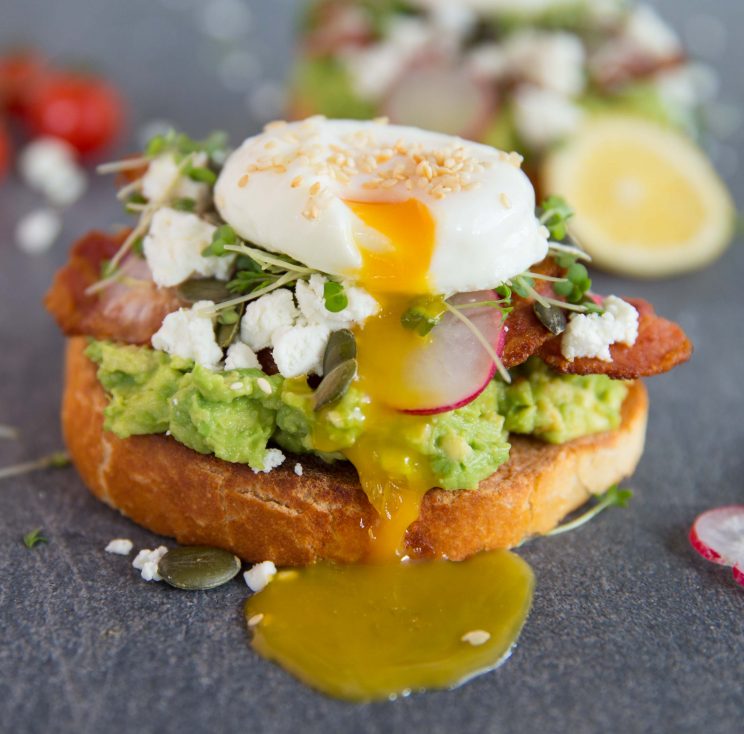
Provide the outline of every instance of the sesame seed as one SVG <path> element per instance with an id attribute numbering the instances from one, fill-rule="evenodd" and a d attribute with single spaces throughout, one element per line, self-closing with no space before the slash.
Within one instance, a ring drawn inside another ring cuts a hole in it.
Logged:
<path id="1" fill-rule="evenodd" d="M 297 188 L 301 185 L 302 181 L 302 176 L 298 175 L 292 180 L 290 184 L 292 188 Z"/>
<path id="2" fill-rule="evenodd" d="M 315 196 L 320 190 L 321 186 L 320 182 L 316 182 L 309 188 L 309 193 L 311 196 Z"/>
<path id="3" fill-rule="evenodd" d="M 303 468 L 301 464 L 300 463 L 296 463 L 294 467 L 294 473 L 298 476 L 302 476 L 303 474 Z"/>
<path id="4" fill-rule="evenodd" d="M 507 194 L 503 192 L 502 192 L 499 197 L 502 204 L 506 209 L 510 209 L 512 206 L 511 202 Z"/>
<path id="5" fill-rule="evenodd" d="M 268 395 L 272 394 L 273 390 L 271 385 L 267 379 L 263 377 L 259 377 L 256 382 L 257 385 L 261 391 Z"/>
<path id="6" fill-rule="evenodd" d="M 479 646 L 485 644 L 491 637 L 490 633 L 484 630 L 473 630 L 466 633 L 461 637 L 461 641 L 468 643 L 473 646 Z"/>
<path id="7" fill-rule="evenodd" d="M 264 617 L 264 613 L 260 613 L 253 615 L 249 618 L 248 623 L 248 627 L 254 627 L 258 625 L 262 621 Z"/>
<path id="8" fill-rule="evenodd" d="M 248 174 L 243 174 L 245 175 L 242 175 L 238 182 L 238 186 L 243 189 L 248 183 L 250 178 Z"/>
<path id="9" fill-rule="evenodd" d="M 242 389 L 244 385 L 240 382 L 235 382 L 230 385 L 230 389 L 237 391 Z"/>

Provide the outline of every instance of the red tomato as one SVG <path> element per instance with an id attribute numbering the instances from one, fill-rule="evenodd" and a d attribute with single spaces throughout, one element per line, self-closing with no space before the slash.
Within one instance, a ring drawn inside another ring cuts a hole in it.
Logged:
<path id="1" fill-rule="evenodd" d="M 30 94 L 26 110 L 25 119 L 33 135 L 47 135 L 64 139 L 82 154 L 94 153 L 108 146 L 121 130 L 124 112 L 123 102 L 118 92 L 112 85 L 98 78 L 70 73 L 59 73 L 42 80 Z"/>
<path id="2" fill-rule="evenodd" d="M 9 166 L 10 154 L 10 142 L 5 128 L 0 121 L 0 180 L 2 180 L 7 172 Z"/>
<path id="3" fill-rule="evenodd" d="M 13 112 L 22 112 L 26 97 L 29 93 L 39 82 L 46 72 L 46 66 L 43 57 L 31 50 L 19 50 L 0 57 L 0 106 L 4 107 Z"/>

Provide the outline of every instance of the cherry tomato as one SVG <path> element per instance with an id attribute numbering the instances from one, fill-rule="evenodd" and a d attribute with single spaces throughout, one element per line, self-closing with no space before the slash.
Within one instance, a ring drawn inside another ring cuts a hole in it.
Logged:
<path id="1" fill-rule="evenodd" d="M 48 72 L 44 58 L 32 50 L 19 50 L 0 57 L 0 105 L 12 112 L 22 114 L 26 98 L 29 93 Z"/>
<path id="2" fill-rule="evenodd" d="M 124 115 L 124 104 L 117 90 L 103 79 L 71 73 L 57 73 L 41 81 L 29 95 L 25 116 L 25 120 L 33 135 L 47 135 L 64 139 L 82 154 L 95 153 L 111 144 L 121 129 Z"/>
<path id="3" fill-rule="evenodd" d="M 10 157 L 10 141 L 6 129 L 0 120 L 0 181 L 3 179 L 8 170 Z"/>

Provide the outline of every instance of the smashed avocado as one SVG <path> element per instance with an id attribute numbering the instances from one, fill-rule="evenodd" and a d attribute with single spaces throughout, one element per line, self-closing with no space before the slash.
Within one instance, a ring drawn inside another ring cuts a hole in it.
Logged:
<path id="1" fill-rule="evenodd" d="M 508 432 L 532 435 L 545 441 L 558 444 L 589 434 L 615 429 L 620 425 L 622 404 L 628 392 L 627 386 L 624 382 L 612 379 L 605 375 L 558 375 L 539 359 L 534 356 L 524 364 L 512 371 L 512 385 L 498 383 L 500 387 L 499 410 L 505 417 Z"/>
<path id="2" fill-rule="evenodd" d="M 602 375 L 582 376 L 557 375 L 535 357 L 513 372 L 513 385 L 493 380 L 478 398 L 457 410 L 425 417 L 394 413 L 385 421 L 366 421 L 370 409 L 369 400 L 355 385 L 336 403 L 316 413 L 313 409 L 311 389 L 304 380 L 269 376 L 255 368 L 217 372 L 149 348 L 91 340 L 85 354 L 98 365 L 98 378 L 110 398 L 104 414 L 106 428 L 122 438 L 140 434 L 166 433 L 196 451 L 264 470 L 269 441 L 292 453 L 312 453 L 328 461 L 342 458 L 362 441 L 377 440 L 378 445 L 395 444 L 386 459 L 393 462 L 411 455 L 424 464 L 437 485 L 445 489 L 473 489 L 509 458 L 508 432 L 527 434 L 558 444 L 586 434 L 617 428 L 620 422 L 620 409 L 628 389 L 625 384 Z"/>

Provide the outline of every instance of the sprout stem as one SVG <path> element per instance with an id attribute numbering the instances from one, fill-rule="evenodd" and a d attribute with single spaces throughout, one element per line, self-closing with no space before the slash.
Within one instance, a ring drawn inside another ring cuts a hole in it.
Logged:
<path id="1" fill-rule="evenodd" d="M 490 356 L 503 380 L 509 385 L 511 382 L 511 378 L 503 363 L 495 351 L 493 347 L 474 324 L 463 314 L 455 307 L 445 301 L 444 304 L 448 311 L 465 324 L 478 340 Z M 503 318 L 500 327 L 503 328 Z"/>

